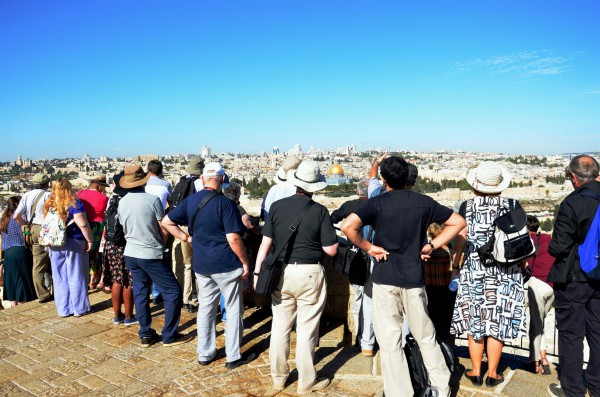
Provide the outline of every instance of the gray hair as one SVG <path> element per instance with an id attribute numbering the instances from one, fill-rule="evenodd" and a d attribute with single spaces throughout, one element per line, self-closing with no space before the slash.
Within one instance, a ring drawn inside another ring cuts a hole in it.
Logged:
<path id="1" fill-rule="evenodd" d="M 239 183 L 234 182 L 230 182 L 229 186 L 225 189 L 223 189 L 223 195 L 230 199 L 238 204 L 239 203 L 239 199 L 241 195 L 241 187 Z"/>
<path id="2" fill-rule="evenodd" d="M 590 156 L 586 155 L 578 155 L 571 160 L 568 167 L 569 171 L 578 178 L 581 182 L 585 183 L 595 179 L 599 174 L 599 165 L 596 159 Z"/>
<path id="3" fill-rule="evenodd" d="M 357 193 L 359 197 L 368 197 L 368 191 L 369 179 L 367 178 L 362 178 L 357 184 Z"/>

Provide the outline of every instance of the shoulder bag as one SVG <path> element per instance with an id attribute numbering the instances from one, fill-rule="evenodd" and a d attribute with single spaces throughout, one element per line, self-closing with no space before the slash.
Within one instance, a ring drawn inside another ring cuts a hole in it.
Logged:
<path id="1" fill-rule="evenodd" d="M 305 207 L 301 210 L 293 223 L 289 227 L 289 232 L 286 238 L 278 242 L 277 248 L 273 254 L 266 256 L 262 263 L 256 286 L 256 293 L 258 294 L 267 296 L 271 294 L 277 285 L 281 277 L 283 265 L 283 261 L 279 260 L 278 258 L 284 248 L 296 232 L 305 215 L 315 203 L 314 201 L 310 200 Z"/>
<path id="2" fill-rule="evenodd" d="M 35 216 L 37 205 L 43 195 L 44 195 L 45 191 L 41 191 L 36 197 L 33 204 L 31 211 L 31 215 L 29 220 L 27 224 L 21 227 L 24 241 L 25 245 L 29 247 L 33 247 L 34 241 L 32 230 L 32 223 Z"/>

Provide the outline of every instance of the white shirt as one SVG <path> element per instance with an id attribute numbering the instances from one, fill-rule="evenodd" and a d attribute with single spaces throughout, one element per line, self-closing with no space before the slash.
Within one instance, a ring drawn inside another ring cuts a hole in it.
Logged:
<path id="1" fill-rule="evenodd" d="M 32 211 L 32 207 L 35 200 L 39 193 L 44 192 L 37 205 L 35 212 L 35 216 L 32 223 L 34 224 L 41 225 L 43 221 L 43 207 L 45 202 L 50 196 L 50 192 L 39 189 L 35 189 L 28 192 L 23 195 L 16 210 L 15 209 L 15 214 L 20 215 L 25 222 L 28 222 L 31 217 Z"/>

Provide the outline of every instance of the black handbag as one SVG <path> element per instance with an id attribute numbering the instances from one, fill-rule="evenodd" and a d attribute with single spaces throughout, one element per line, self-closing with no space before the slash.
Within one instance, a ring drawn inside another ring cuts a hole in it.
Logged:
<path id="1" fill-rule="evenodd" d="M 308 211 L 315 203 L 314 201 L 310 200 L 308 204 L 300 211 L 295 221 L 289 228 L 289 233 L 286 239 L 280 242 L 273 254 L 266 256 L 262 263 L 258 277 L 255 292 L 258 294 L 266 296 L 271 295 L 280 280 L 283 268 L 283 261 L 279 260 L 278 258 L 283 249 L 291 238 L 296 232 L 305 215 Z"/>
<path id="2" fill-rule="evenodd" d="M 339 273 L 347 275 L 350 283 L 355 285 L 364 286 L 366 283 L 370 274 L 370 267 L 371 261 L 369 256 L 364 251 L 352 244 L 340 246 L 334 261 L 334 270 Z M 372 228 L 367 239 L 370 241 L 374 230 Z"/>

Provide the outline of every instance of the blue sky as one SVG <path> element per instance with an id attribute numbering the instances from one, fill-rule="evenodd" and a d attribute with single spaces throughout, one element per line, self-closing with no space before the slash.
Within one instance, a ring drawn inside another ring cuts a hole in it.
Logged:
<path id="1" fill-rule="evenodd" d="M 18 153 L 31 158 L 78 157 L 84 154 L 118 156 L 146 153 L 198 153 L 204 144 L 216 151 L 261 152 L 276 145 L 285 150 L 300 142 L 304 148 L 333 148 L 353 143 L 360 149 L 376 147 L 421 150 L 457 149 L 511 153 L 555 153 L 600 150 L 600 1 L 294 1 L 157 1 L 54 1 L 5 0 L 0 3 L 0 161 L 14 160 Z"/>

